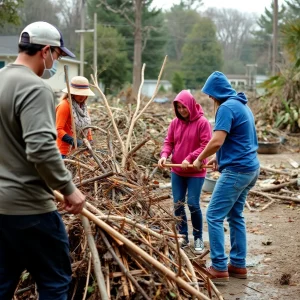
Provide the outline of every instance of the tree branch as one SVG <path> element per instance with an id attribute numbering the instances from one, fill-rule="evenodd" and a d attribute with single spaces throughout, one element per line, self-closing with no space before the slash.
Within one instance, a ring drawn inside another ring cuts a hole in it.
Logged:
<path id="1" fill-rule="evenodd" d="M 119 14 L 125 17 L 125 18 L 130 25 L 135 28 L 135 23 L 128 17 L 127 13 L 128 9 L 124 6 L 130 1 L 125 1 L 120 7 L 120 8 L 123 7 L 123 9 L 115 9 L 108 4 L 106 0 L 100 0 L 99 3 L 99 5 L 104 5 L 107 10 L 116 14 Z"/>

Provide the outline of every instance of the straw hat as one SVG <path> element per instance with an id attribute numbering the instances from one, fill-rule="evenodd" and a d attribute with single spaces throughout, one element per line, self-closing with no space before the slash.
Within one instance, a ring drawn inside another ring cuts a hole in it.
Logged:
<path id="1" fill-rule="evenodd" d="M 81 76 L 76 76 L 71 79 L 70 88 L 70 93 L 74 95 L 87 96 L 94 96 L 95 94 L 90 90 L 88 81 L 85 77 Z M 67 88 L 66 88 L 62 90 L 64 93 L 68 93 L 68 92 Z"/>

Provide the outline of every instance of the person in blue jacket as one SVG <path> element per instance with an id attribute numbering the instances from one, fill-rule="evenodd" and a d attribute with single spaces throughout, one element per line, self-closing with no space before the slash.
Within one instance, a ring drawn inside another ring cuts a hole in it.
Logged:
<path id="1" fill-rule="evenodd" d="M 230 276 L 240 278 L 247 278 L 246 259 L 247 250 L 246 229 L 243 213 L 244 207 L 249 190 L 254 186 L 259 175 L 260 169 L 260 165 L 257 155 L 257 151 L 258 145 L 254 117 L 247 103 L 247 99 L 245 93 L 237 93 L 231 86 L 227 78 L 223 73 L 216 71 L 209 76 L 202 90 L 202 92 L 208 95 L 215 103 L 215 107 L 217 107 L 213 137 L 194 162 L 194 167 L 201 169 L 205 158 L 209 157 L 216 153 L 215 157 L 209 161 L 215 171 L 218 169 L 221 173 L 213 192 L 206 216 L 207 220 L 212 264 L 208 269 L 213 281 L 228 281 Z M 225 252 L 223 222 L 226 217 L 229 224 L 231 248 L 230 253 L 230 263 L 227 265 L 228 258 Z"/>

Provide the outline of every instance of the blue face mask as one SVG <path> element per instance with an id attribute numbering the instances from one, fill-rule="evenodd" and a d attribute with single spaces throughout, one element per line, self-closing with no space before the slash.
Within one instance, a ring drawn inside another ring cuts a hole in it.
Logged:
<path id="1" fill-rule="evenodd" d="M 53 63 L 51 69 L 47 69 L 46 67 L 45 60 L 44 61 L 44 67 L 45 65 L 44 71 L 41 77 L 41 78 L 45 79 L 49 79 L 50 78 L 56 74 L 58 65 L 58 61 L 57 60 L 53 60 L 53 58 L 51 52 L 50 53 Z"/>

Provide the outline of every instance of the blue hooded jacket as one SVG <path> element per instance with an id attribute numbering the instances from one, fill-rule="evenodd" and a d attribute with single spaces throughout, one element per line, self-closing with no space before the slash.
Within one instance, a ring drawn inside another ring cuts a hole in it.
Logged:
<path id="1" fill-rule="evenodd" d="M 231 86 L 227 78 L 223 73 L 216 71 L 209 76 L 202 90 L 202 92 L 212 97 L 221 103 L 216 113 L 214 131 L 224 131 L 228 133 L 223 144 L 217 153 L 217 158 L 219 166 L 219 171 L 226 170 L 245 173 L 254 171 L 259 168 L 259 161 L 257 157 L 257 152 L 258 145 L 254 117 L 247 103 L 248 101 L 244 93 L 237 93 Z"/>

